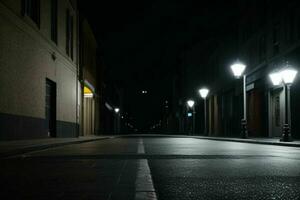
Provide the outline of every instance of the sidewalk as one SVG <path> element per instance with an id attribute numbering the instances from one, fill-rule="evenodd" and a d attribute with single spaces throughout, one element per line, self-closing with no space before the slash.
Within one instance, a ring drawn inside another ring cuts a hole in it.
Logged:
<path id="1" fill-rule="evenodd" d="M 296 147 L 300 147 L 300 140 L 295 140 L 291 142 L 282 142 L 281 143 L 280 138 L 250 138 L 246 139 L 238 138 L 218 137 L 214 137 L 198 136 L 190 136 L 195 138 L 212 140 L 225 141 L 237 142 L 250 143 L 259 144 L 272 145 L 285 146 Z"/>
<path id="2" fill-rule="evenodd" d="M 229 137 L 217 137 L 201 136 L 193 135 L 195 136 L 187 135 L 176 135 L 158 134 L 134 134 L 130 135 L 124 135 L 121 137 L 169 137 L 188 138 L 205 139 L 209 140 L 224 141 L 236 142 L 249 143 L 259 144 L 272 145 L 285 146 L 296 147 L 300 147 L 300 140 L 295 140 L 291 142 L 280 142 L 280 138 L 250 138 L 246 139 Z"/>
<path id="3" fill-rule="evenodd" d="M 72 144 L 79 144 L 81 143 L 93 141 L 106 139 L 113 138 L 110 136 L 84 136 L 86 137 L 72 138 L 54 138 L 40 139 L 24 140 L 2 141 L 0 141 L 0 158 L 12 156 L 29 152 L 41 150 L 49 148 Z"/>

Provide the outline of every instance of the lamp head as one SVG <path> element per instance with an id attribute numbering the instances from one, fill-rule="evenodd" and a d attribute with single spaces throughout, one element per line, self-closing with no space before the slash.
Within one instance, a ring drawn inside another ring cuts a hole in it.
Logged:
<path id="1" fill-rule="evenodd" d="M 288 69 L 283 69 L 282 71 L 276 72 L 271 73 L 269 76 L 271 80 L 273 85 L 276 86 L 280 85 L 283 81 L 286 84 L 292 84 L 294 81 L 298 72 L 297 70 L 290 68 L 286 68 Z"/>
<path id="2" fill-rule="evenodd" d="M 196 103 L 192 100 L 188 100 L 187 103 L 187 104 L 191 109 L 194 105 Z"/>
<path id="3" fill-rule="evenodd" d="M 201 88 L 199 91 L 200 96 L 204 99 L 208 96 L 209 92 L 209 89 L 205 88 Z"/>
<path id="4" fill-rule="evenodd" d="M 246 65 L 242 64 L 244 63 L 237 62 L 235 63 L 232 65 L 231 64 L 231 69 L 234 75 L 234 76 L 238 78 L 242 76 L 246 68 Z"/>
<path id="5" fill-rule="evenodd" d="M 281 71 L 281 75 L 282 79 L 285 84 L 292 84 L 294 81 L 298 72 L 297 71 L 297 70 L 289 68 L 290 69 L 283 69 L 285 70 Z"/>
<path id="6" fill-rule="evenodd" d="M 273 85 L 276 86 L 280 85 L 282 82 L 282 77 L 280 72 L 274 72 L 270 74 L 269 75 L 269 76 Z"/>

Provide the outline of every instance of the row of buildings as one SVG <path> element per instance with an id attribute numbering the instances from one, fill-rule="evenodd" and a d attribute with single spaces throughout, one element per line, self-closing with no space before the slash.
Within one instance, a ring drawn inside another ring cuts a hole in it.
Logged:
<path id="1" fill-rule="evenodd" d="M 88 22 L 79 11 L 76 0 L 0 0 L 0 139 L 23 139 L 57 137 L 76 137 L 84 135 L 98 134 L 102 131 L 109 131 L 113 128 L 114 115 L 104 114 L 105 112 L 112 113 L 114 109 L 107 109 L 113 107 L 103 96 L 105 86 L 103 78 L 105 67 L 99 55 L 99 48 L 92 30 Z M 107 123 L 101 124 L 101 119 Z"/>
<path id="2" fill-rule="evenodd" d="M 207 123 L 208 129 L 207 134 L 211 136 L 240 136 L 241 126 L 241 120 L 243 117 L 243 88 L 242 80 L 236 80 L 229 68 L 237 59 L 247 65 L 246 74 L 247 106 L 247 111 L 248 133 L 249 137 L 281 137 L 284 123 L 285 109 L 285 102 L 283 86 L 273 86 L 268 75 L 272 72 L 285 68 L 287 63 L 294 68 L 300 71 L 300 15 L 298 11 L 300 6 L 296 0 L 286 1 L 258 0 L 252 0 L 250 1 L 238 1 L 238 10 L 236 18 L 229 25 L 232 32 L 223 36 L 214 50 L 205 66 L 199 66 L 206 69 L 199 76 L 201 84 L 195 87 L 207 86 L 211 91 L 207 101 L 207 112 L 208 118 Z M 174 121 L 168 128 L 164 123 L 165 130 L 175 133 L 190 132 L 191 126 L 191 118 L 187 118 L 187 111 L 186 100 L 191 97 L 183 91 L 187 90 L 185 81 L 189 78 L 185 71 L 185 60 L 183 59 L 178 65 L 179 73 L 175 72 L 174 81 L 173 104 L 164 117 L 165 121 Z M 290 90 L 291 98 L 291 133 L 293 138 L 300 138 L 300 125 L 299 121 L 300 117 L 300 78 L 296 78 Z M 198 88 L 195 88 L 196 112 L 196 134 L 204 134 L 204 115 L 203 102 L 197 93 Z"/>
<path id="3" fill-rule="evenodd" d="M 240 2 L 239 7 L 239 19 L 236 32 L 236 36 L 230 38 L 216 49 L 210 60 L 210 77 L 216 77 L 207 83 L 212 87 L 212 94 L 209 98 L 208 108 L 209 112 L 209 135 L 216 136 L 237 136 L 240 132 L 241 126 L 239 122 L 242 117 L 243 100 L 242 91 L 242 82 L 234 79 L 229 67 L 237 58 L 247 65 L 246 74 L 246 85 L 248 133 L 250 137 L 281 137 L 284 123 L 285 109 L 285 101 L 284 91 L 282 86 L 273 86 L 270 79 L 269 74 L 287 67 L 287 63 L 291 66 L 299 71 L 300 67 L 300 15 L 297 11 L 300 7 L 298 1 L 290 1 L 286 2 L 265 0 L 263 1 L 250 1 Z M 291 132 L 293 138 L 300 138 L 299 113 L 300 106 L 299 102 L 300 96 L 300 79 L 297 77 L 290 90 L 291 96 Z"/>

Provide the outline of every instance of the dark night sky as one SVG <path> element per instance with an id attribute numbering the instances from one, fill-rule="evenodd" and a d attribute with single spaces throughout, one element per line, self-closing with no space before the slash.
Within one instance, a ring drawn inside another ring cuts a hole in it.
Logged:
<path id="1" fill-rule="evenodd" d="M 195 95 L 195 87 L 204 83 L 201 77 L 205 76 L 205 64 L 210 53 L 222 39 L 225 33 L 231 33 L 236 14 L 237 6 L 236 0 L 216 1 L 218 0 L 184 1 L 169 1 L 165 0 L 141 1 L 118 1 L 114 0 L 106 1 L 96 1 L 80 0 L 80 8 L 88 19 L 103 50 L 104 54 L 104 62 L 109 68 L 108 79 L 114 81 L 125 90 L 126 94 L 125 103 L 128 107 L 137 121 L 136 122 L 140 127 L 153 124 L 155 119 L 159 119 L 161 105 L 170 95 L 171 88 L 170 73 L 178 63 L 178 57 L 185 52 L 186 57 L 185 63 L 191 79 L 187 94 Z M 146 95 L 141 95 L 142 88 L 150 92 Z"/>

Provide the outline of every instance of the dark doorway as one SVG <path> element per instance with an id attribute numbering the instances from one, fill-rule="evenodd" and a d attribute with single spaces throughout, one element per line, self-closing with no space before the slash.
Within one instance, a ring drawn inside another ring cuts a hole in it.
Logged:
<path id="1" fill-rule="evenodd" d="M 56 137 L 56 83 L 48 79 L 46 79 L 46 128 L 48 132 L 48 136 L 51 137 Z"/>

